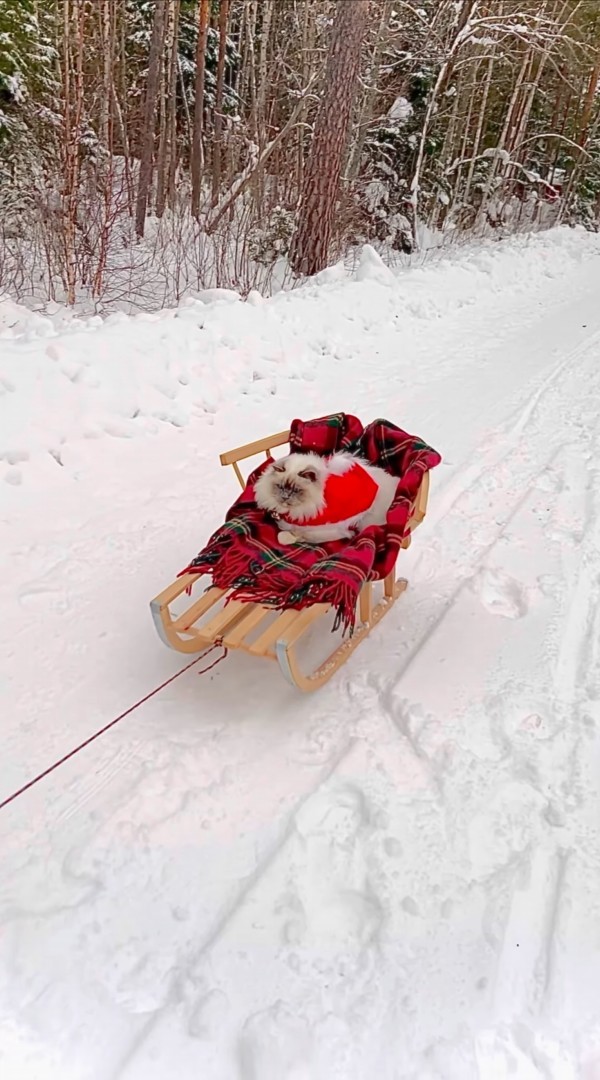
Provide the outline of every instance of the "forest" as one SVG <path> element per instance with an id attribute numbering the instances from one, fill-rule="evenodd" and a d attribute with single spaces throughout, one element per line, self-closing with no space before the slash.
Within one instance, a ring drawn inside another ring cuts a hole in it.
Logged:
<path id="1" fill-rule="evenodd" d="M 20 300 L 57 301 L 99 311 L 118 306 L 147 311 L 178 301 L 195 290 L 216 287 L 267 293 L 312 275 L 370 243 L 391 263 L 425 258 L 432 249 L 464 240 L 570 224 L 597 230 L 600 217 L 600 3 L 590 0 L 181 0 L 0 0 L 0 290 Z"/>

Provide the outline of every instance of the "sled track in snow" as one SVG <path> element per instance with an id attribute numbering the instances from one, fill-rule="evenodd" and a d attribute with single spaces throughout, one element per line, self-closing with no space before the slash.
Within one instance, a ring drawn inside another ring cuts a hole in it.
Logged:
<path id="1" fill-rule="evenodd" d="M 191 973 L 205 958 L 213 946 L 218 942 L 257 884 L 263 877 L 291 837 L 296 820 L 303 807 L 326 785 L 351 750 L 354 740 L 350 736 L 328 762 L 320 777 L 310 789 L 304 792 L 288 813 L 279 834 L 251 872 L 243 881 L 237 893 L 219 914 L 200 942 L 191 953 L 186 949 L 185 962 L 175 956 L 176 974 L 173 978 L 172 992 L 169 996 L 176 1000 L 176 984 L 181 981 L 182 973 Z M 146 1021 L 114 1071 L 114 1077 L 120 1077 L 141 1046 L 149 1038 L 154 1028 L 163 1018 L 163 1013 L 161 1009 Z"/>
<path id="2" fill-rule="evenodd" d="M 589 336 L 586 340 L 559 362 L 528 399 L 525 405 L 518 407 L 496 430 L 493 436 L 493 446 L 484 452 L 476 463 L 461 468 L 456 477 L 432 501 L 428 513 L 428 533 L 434 535 L 437 527 L 447 516 L 462 497 L 470 492 L 475 485 L 508 457 L 546 394 L 552 389 L 559 377 L 586 355 L 594 344 L 600 343 L 600 330 Z"/>
<path id="3" fill-rule="evenodd" d="M 508 464 L 512 456 L 519 459 L 521 452 L 519 441 L 546 395 L 555 388 L 558 379 L 588 354 L 594 345 L 600 344 L 600 330 L 591 335 L 565 358 L 560 361 L 532 394 L 525 405 L 516 410 L 496 432 L 492 449 L 483 454 L 483 460 L 460 471 L 455 481 L 451 482 L 445 498 L 443 490 L 440 499 L 434 493 L 428 518 L 432 526 L 427 535 L 434 540 L 447 532 L 451 540 L 455 520 L 464 521 L 465 515 L 461 512 L 461 504 L 473 494 L 500 466 Z M 510 501 L 510 508 L 491 539 L 470 564 L 468 569 L 445 599 L 437 616 L 430 622 L 409 653 L 398 673 L 398 680 L 403 676 L 438 629 L 465 589 L 472 581 L 528 498 L 537 480 L 556 460 L 562 449 L 561 441 L 547 458 L 537 462 L 524 478 Z M 414 563 L 418 569 L 420 558 Z M 506 496 L 506 487 L 501 492 Z M 596 375 L 596 385 L 600 381 Z"/>

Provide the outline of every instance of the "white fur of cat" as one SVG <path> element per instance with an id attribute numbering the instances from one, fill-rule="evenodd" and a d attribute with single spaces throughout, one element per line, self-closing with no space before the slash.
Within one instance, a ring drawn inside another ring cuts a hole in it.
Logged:
<path id="1" fill-rule="evenodd" d="M 309 543 L 325 543 L 348 538 L 370 526 L 384 524 L 397 489 L 398 479 L 363 459 L 343 452 L 325 458 L 313 453 L 293 453 L 272 463 L 260 476 L 255 486 L 255 499 L 258 506 L 279 519 L 280 529 L 278 540 L 281 544 L 291 544 L 298 540 Z M 377 484 L 378 490 L 373 502 L 367 511 L 338 522 L 315 525 L 303 525 L 304 521 L 312 519 L 326 509 L 325 486 L 329 475 L 342 475 L 358 463 Z"/>

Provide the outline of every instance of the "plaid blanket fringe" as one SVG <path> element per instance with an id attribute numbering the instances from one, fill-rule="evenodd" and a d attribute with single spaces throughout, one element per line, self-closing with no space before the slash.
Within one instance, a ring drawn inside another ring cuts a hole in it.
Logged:
<path id="1" fill-rule="evenodd" d="M 278 527 L 275 521 L 258 509 L 254 501 L 254 483 L 269 462 L 263 462 L 249 477 L 244 491 L 229 510 L 224 523 L 213 535 L 206 546 L 181 573 L 210 574 L 214 586 L 231 591 L 227 599 L 256 602 L 279 609 L 293 608 L 298 610 L 317 603 L 331 605 L 337 613 L 334 628 L 341 625 L 345 630 L 354 626 L 358 594 L 366 582 L 385 578 L 394 567 L 424 473 L 440 463 L 441 456 L 425 443 L 385 420 L 379 419 L 365 427 L 352 415 L 340 413 L 310 421 L 294 420 L 291 426 L 290 447 L 292 451 L 329 454 L 343 450 L 363 457 L 398 477 L 398 489 L 385 525 L 369 528 L 353 539 L 321 545 L 297 544 L 283 548 L 277 543 Z"/>

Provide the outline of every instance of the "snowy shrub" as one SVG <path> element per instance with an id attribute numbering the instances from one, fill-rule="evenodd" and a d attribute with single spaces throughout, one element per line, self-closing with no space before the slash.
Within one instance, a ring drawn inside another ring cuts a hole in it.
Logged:
<path id="1" fill-rule="evenodd" d="M 287 254 L 294 229 L 295 217 L 292 212 L 278 205 L 271 212 L 264 226 L 256 224 L 250 228 L 248 247 L 250 256 L 255 262 L 269 267 L 280 257 Z"/>

